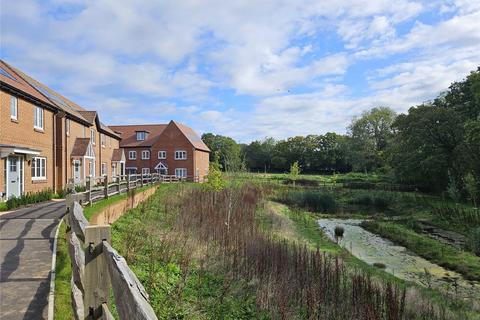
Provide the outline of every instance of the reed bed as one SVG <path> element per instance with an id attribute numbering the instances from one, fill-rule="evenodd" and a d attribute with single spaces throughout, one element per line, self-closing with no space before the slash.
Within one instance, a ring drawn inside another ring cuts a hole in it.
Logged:
<path id="1" fill-rule="evenodd" d="M 261 309 L 267 311 L 272 319 L 435 319 L 446 318 L 444 311 L 424 301 L 414 310 L 408 309 L 406 290 L 391 283 L 372 278 L 358 270 L 349 270 L 338 256 L 332 256 L 296 243 L 274 239 L 262 232 L 257 222 L 264 191 L 250 184 L 244 184 L 235 188 L 228 188 L 219 192 L 208 191 L 200 188 L 182 190 L 180 197 L 168 197 L 164 206 L 167 216 L 174 217 L 171 227 L 176 243 L 186 243 L 192 240 L 203 248 L 204 254 L 211 261 L 219 262 L 232 280 L 236 279 L 245 281 L 254 287 L 257 305 Z"/>

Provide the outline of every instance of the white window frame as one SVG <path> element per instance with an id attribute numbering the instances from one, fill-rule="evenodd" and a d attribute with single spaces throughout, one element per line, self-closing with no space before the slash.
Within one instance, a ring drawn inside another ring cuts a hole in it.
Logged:
<path id="1" fill-rule="evenodd" d="M 146 175 L 150 174 L 150 168 L 142 168 L 142 175 Z"/>
<path id="2" fill-rule="evenodd" d="M 178 178 L 187 178 L 187 175 L 188 173 L 186 168 L 175 168 L 175 176 Z M 184 176 L 183 174 L 181 175 L 178 174 L 179 171 L 184 172 Z"/>
<path id="3" fill-rule="evenodd" d="M 71 127 L 70 129 L 71 124 L 70 119 L 66 119 L 65 128 L 67 137 L 68 136 L 70 136 L 70 131 Z"/>
<path id="4" fill-rule="evenodd" d="M 34 128 L 40 130 L 44 130 L 44 112 L 43 108 L 36 106 L 34 108 Z"/>
<path id="5" fill-rule="evenodd" d="M 161 151 L 158 151 L 158 159 L 166 159 L 167 157 L 167 151 L 163 150 L 159 150 Z"/>
<path id="6" fill-rule="evenodd" d="M 136 160 L 136 151 L 132 150 L 130 150 L 129 153 L 129 160 Z M 133 158 L 132 156 L 133 154 Z"/>
<path id="7" fill-rule="evenodd" d="M 149 160 L 150 158 L 150 151 L 148 150 L 142 150 L 141 157 L 142 160 Z"/>
<path id="8" fill-rule="evenodd" d="M 47 179 L 46 174 L 46 157 L 33 157 L 31 161 L 31 165 L 32 173 L 31 179 L 36 181 L 39 180 L 45 180 Z M 40 164 L 40 167 L 38 167 L 38 164 Z"/>
<path id="9" fill-rule="evenodd" d="M 10 118 L 13 120 L 18 120 L 18 98 L 12 95 L 10 98 Z"/>
<path id="10" fill-rule="evenodd" d="M 103 176 L 107 175 L 107 164 L 104 162 L 102 162 L 101 165 L 101 175 Z"/>
<path id="11" fill-rule="evenodd" d="M 175 160 L 187 160 L 187 151 L 185 150 L 176 150 L 175 153 Z M 184 157 L 179 157 L 179 155 L 182 155 L 180 154 L 184 154 Z"/>
<path id="12" fill-rule="evenodd" d="M 95 131 L 94 129 L 90 129 L 90 137 L 93 145 L 97 144 L 96 143 L 95 138 L 96 136 Z"/>
<path id="13" fill-rule="evenodd" d="M 146 140 L 147 134 L 147 132 L 145 131 L 137 131 L 136 134 L 136 140 L 138 141 L 142 141 Z"/>

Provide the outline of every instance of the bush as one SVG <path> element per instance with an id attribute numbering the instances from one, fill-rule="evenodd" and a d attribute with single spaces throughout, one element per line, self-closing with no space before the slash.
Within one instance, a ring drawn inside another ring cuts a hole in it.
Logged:
<path id="1" fill-rule="evenodd" d="M 373 206 L 378 210 L 379 210 L 383 211 L 388 209 L 392 200 L 392 199 L 389 195 L 385 194 L 380 194 L 372 196 L 368 195 L 361 195 L 349 200 L 348 203 L 353 204 L 368 206 Z"/>
<path id="2" fill-rule="evenodd" d="M 7 210 L 9 210 L 17 208 L 24 205 L 42 202 L 46 201 L 51 200 L 54 194 L 52 190 L 51 189 L 47 189 L 36 193 L 32 193 L 30 192 L 19 197 L 13 197 L 7 200 L 6 202 Z"/>
<path id="3" fill-rule="evenodd" d="M 305 186 L 316 187 L 320 185 L 319 181 L 308 179 L 303 178 L 295 180 L 295 184 L 301 186 Z M 288 185 L 292 185 L 294 184 L 294 180 L 287 178 L 289 179 L 284 180 L 284 183 Z"/>

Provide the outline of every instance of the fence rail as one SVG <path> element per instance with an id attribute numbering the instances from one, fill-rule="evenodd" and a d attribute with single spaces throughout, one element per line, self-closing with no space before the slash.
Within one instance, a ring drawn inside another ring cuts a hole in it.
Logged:
<path id="1" fill-rule="evenodd" d="M 85 180 L 77 181 L 76 182 L 70 181 L 67 186 L 67 189 L 71 190 L 73 193 L 72 201 L 76 201 L 83 205 L 91 204 L 114 195 L 127 192 L 130 190 L 156 183 L 173 183 L 188 180 L 174 175 L 162 175 L 155 173 L 151 174 L 134 174 L 110 177 L 106 176 L 96 177 L 89 177 Z M 73 192 L 79 184 L 83 188 L 85 185 L 85 191 L 77 192 Z"/>
<path id="2" fill-rule="evenodd" d="M 142 320 L 157 319 L 152 308 L 149 303 L 149 297 L 143 286 L 127 264 L 125 260 L 111 245 L 111 230 L 109 225 L 90 225 L 84 214 L 82 204 L 88 204 L 93 202 L 97 199 L 103 198 L 148 184 L 167 182 L 158 175 L 135 175 L 125 176 L 124 182 L 120 179 L 115 183 L 109 184 L 107 178 L 103 179 L 104 187 L 95 189 L 93 187 L 94 178 L 89 181 L 87 191 L 80 193 L 72 193 L 67 196 L 67 214 L 66 219 L 69 250 L 72 267 L 71 289 L 72 305 L 74 316 L 76 320 L 93 319 L 114 319 L 109 309 L 110 301 L 110 290 L 112 290 L 117 311 L 120 319 L 137 319 Z M 121 184 L 127 185 L 125 189 L 120 188 Z M 101 190 L 101 195 L 94 194 Z"/>

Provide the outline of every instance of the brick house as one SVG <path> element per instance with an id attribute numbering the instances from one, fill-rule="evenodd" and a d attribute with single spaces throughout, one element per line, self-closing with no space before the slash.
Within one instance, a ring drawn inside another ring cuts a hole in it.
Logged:
<path id="1" fill-rule="evenodd" d="M 195 131 L 187 126 L 171 120 L 168 124 L 133 125 L 113 126 L 109 126 L 112 130 L 120 135 L 122 139 L 119 146 L 125 150 L 126 160 L 126 173 L 157 173 L 185 178 L 190 181 L 197 181 L 202 182 L 209 169 L 209 156 L 210 150 L 195 132 Z"/>
<path id="2" fill-rule="evenodd" d="M 15 68 L 0 60 L 0 193 L 0 200 L 30 192 L 35 192 L 46 189 L 61 190 L 71 178 L 79 183 L 87 176 L 114 175 L 124 173 L 125 156 L 120 146 L 120 136 L 101 122 L 96 111 L 88 111 Z"/>

